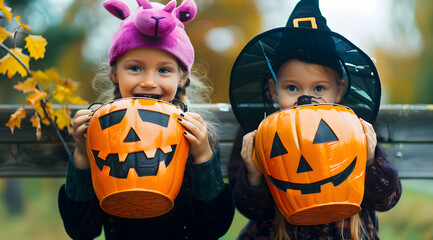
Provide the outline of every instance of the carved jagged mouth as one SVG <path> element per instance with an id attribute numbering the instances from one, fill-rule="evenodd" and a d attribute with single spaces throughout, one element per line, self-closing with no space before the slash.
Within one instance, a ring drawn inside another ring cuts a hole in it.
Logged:
<path id="1" fill-rule="evenodd" d="M 293 183 L 276 179 L 269 175 L 268 176 L 273 185 L 281 191 L 285 192 L 289 189 L 296 190 L 300 190 L 302 194 L 306 194 L 321 193 L 321 186 L 328 183 L 332 183 L 336 187 L 345 181 L 352 173 L 355 167 L 357 158 L 355 158 L 349 166 L 345 170 L 340 173 L 336 175 L 320 181 L 312 183 L 305 184 L 299 183 Z"/>
<path id="2" fill-rule="evenodd" d="M 167 168 L 172 160 L 176 149 L 176 145 L 171 145 L 172 151 L 168 153 L 164 154 L 161 149 L 157 149 L 154 158 L 147 158 L 144 152 L 139 152 L 129 153 L 126 158 L 124 162 L 119 162 L 119 158 L 117 153 L 108 155 L 105 160 L 98 157 L 99 151 L 92 150 L 95 161 L 98 168 L 102 171 L 104 165 L 110 167 L 109 175 L 116 178 L 127 178 L 130 169 L 133 168 L 136 172 L 139 177 L 149 176 L 153 176 L 157 175 L 158 170 L 160 162 L 164 161 Z"/>

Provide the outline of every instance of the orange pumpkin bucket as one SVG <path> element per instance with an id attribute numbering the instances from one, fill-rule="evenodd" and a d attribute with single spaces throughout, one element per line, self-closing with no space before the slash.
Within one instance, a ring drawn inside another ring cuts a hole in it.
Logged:
<path id="1" fill-rule="evenodd" d="M 179 124 L 177 119 L 182 111 L 173 105 L 168 103 L 152 99 L 140 98 L 126 98 L 113 101 L 103 105 L 95 111 L 89 123 L 87 134 L 87 152 L 90 164 L 93 186 L 101 207 L 105 212 L 119 217 L 132 218 L 148 218 L 163 215 L 172 209 L 176 197 L 182 184 L 186 162 L 189 150 L 189 143 L 183 135 L 184 128 Z"/>
<path id="2" fill-rule="evenodd" d="M 360 212 L 360 205 L 363 198 L 366 161 L 366 141 L 360 120 L 350 108 L 344 106 L 332 104 L 313 104 L 294 107 L 277 112 L 264 119 L 259 126 L 255 141 L 255 151 L 254 162 L 264 175 L 276 204 L 289 223 L 296 225 L 313 225 L 329 223 L 347 218 Z"/>

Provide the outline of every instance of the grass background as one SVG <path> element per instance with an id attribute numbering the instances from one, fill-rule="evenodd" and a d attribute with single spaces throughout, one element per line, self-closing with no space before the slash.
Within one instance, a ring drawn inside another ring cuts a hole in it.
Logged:
<path id="1" fill-rule="evenodd" d="M 57 204 L 57 196 L 58 190 L 64 182 L 64 178 L 22 178 L 14 183 L 22 189 L 20 197 L 22 201 L 13 201 L 12 204 L 7 205 L 8 200 L 6 192 L 6 179 L 0 179 L 0 240 L 54 240 L 69 239 L 64 230 L 62 221 L 59 214 Z M 410 239 L 433 239 L 433 180 L 402 180 L 403 188 L 403 192 L 402 197 L 396 207 L 385 213 L 379 213 L 381 238 L 386 240 L 389 239 L 397 240 Z M 240 214 L 236 212 L 235 218 L 230 229 L 222 239 L 227 240 L 235 239 L 240 230 L 245 224 L 247 220 Z M 14 210 L 13 205 L 22 205 L 21 212 Z M 98 239 L 105 239 L 101 235 Z"/>

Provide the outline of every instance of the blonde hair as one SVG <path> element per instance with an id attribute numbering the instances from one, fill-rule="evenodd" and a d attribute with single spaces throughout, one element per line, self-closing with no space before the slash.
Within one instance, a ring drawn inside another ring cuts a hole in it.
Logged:
<path id="1" fill-rule="evenodd" d="M 292 240 L 297 239 L 297 226 L 289 224 L 286 220 L 284 216 L 275 204 L 275 216 L 273 224 L 272 237 L 275 240 Z M 358 213 L 350 218 L 350 233 L 351 239 L 356 240 L 360 240 L 360 232 L 366 233 L 363 223 Z M 345 220 L 340 220 L 337 224 L 340 228 L 341 239 L 344 239 L 344 224 Z M 291 239 L 290 236 L 294 236 L 294 239 Z"/>
<path id="2" fill-rule="evenodd" d="M 206 75 L 204 67 L 200 66 L 194 65 L 189 74 L 185 68 L 178 60 L 178 65 L 184 77 L 188 78 L 186 83 L 183 88 L 178 88 L 176 93 L 175 100 L 179 100 L 188 106 L 189 110 L 199 113 L 206 122 L 208 130 L 210 143 L 213 149 L 218 141 L 218 127 L 219 125 L 212 113 L 206 110 L 199 110 L 194 108 L 194 104 L 199 103 L 205 103 L 210 102 L 210 95 L 213 90 L 209 80 Z M 110 75 L 114 70 L 114 65 L 110 66 L 107 61 L 102 61 L 97 67 L 95 76 L 92 82 L 92 86 L 96 94 L 98 94 L 97 102 L 104 103 L 116 99 L 121 98 L 119 87 L 111 80 Z M 173 104 L 182 108 L 181 104 L 173 100 Z"/>

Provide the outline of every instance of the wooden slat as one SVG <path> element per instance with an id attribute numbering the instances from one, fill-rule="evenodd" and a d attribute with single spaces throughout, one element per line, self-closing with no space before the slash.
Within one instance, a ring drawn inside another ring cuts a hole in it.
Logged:
<path id="1" fill-rule="evenodd" d="M 380 110 L 375 126 L 376 133 L 380 142 L 392 142 L 396 143 L 401 142 L 418 142 L 433 143 L 433 105 L 385 105 Z"/>
<path id="2" fill-rule="evenodd" d="M 64 149 L 60 143 L 49 143 L 6 143 L 0 144 L 0 177 L 64 177 L 65 175 L 67 161 L 68 157 Z"/>
<path id="3" fill-rule="evenodd" d="M 20 143 L 29 142 L 27 143 L 46 142 L 57 142 L 59 141 L 54 129 L 50 126 L 42 125 L 42 136 L 39 142 L 36 137 L 36 132 L 35 128 L 31 125 L 30 119 L 34 114 L 34 109 L 26 107 L 26 116 L 21 122 L 20 128 L 15 128 L 13 135 L 10 129 L 4 125 L 8 122 L 11 115 L 21 106 L 19 105 L 4 105 L 0 104 L 0 143 L 18 142 Z M 70 135 L 68 135 L 67 130 L 61 131 L 63 137 L 67 141 L 71 141 L 72 139 Z M 84 107 L 75 106 L 72 108 L 73 112 Z"/>
<path id="4" fill-rule="evenodd" d="M 412 179 L 419 178 L 426 178 L 433 179 L 433 143 L 381 143 L 388 157 L 387 159 L 398 169 L 400 178 L 405 178 Z"/>
<path id="5" fill-rule="evenodd" d="M 374 127 L 380 144 L 384 147 L 389 159 L 398 170 L 401 178 L 433 178 L 433 105 L 385 105 L 380 110 L 379 115 Z M 36 141 L 35 130 L 29 120 L 34 111 L 26 108 L 27 117 L 21 122 L 21 129 L 15 129 L 15 134 L 11 134 L 10 129 L 4 125 L 8 120 L 10 115 L 20 106 L 14 105 L 0 105 L 0 177 L 64 177 L 66 168 L 67 156 L 54 131 L 51 127 L 44 127 L 41 141 Z M 232 143 L 239 126 L 232 112 L 229 104 L 201 104 L 195 106 L 195 110 L 212 112 L 220 123 L 221 161 L 223 173 L 227 177 L 227 166 L 232 147 Z M 61 132 L 68 143 L 72 146 L 72 137 L 65 131 Z M 87 106 L 72 106 L 72 112 Z"/>
<path id="6" fill-rule="evenodd" d="M 66 168 L 67 157 L 62 146 L 56 143 L 32 144 L 24 143 L 26 144 L 0 144 L 0 156 L 2 156 L 0 163 L 0 177 L 64 177 Z M 388 160 L 398 169 L 400 177 L 403 179 L 428 178 L 433 179 L 433 159 L 430 157 L 433 156 L 433 149 L 430 144 L 422 144 L 400 143 L 396 144 L 382 143 L 384 149 L 388 156 Z M 227 166 L 232 147 L 232 143 L 221 143 L 221 166 L 224 176 L 227 176 Z"/>

